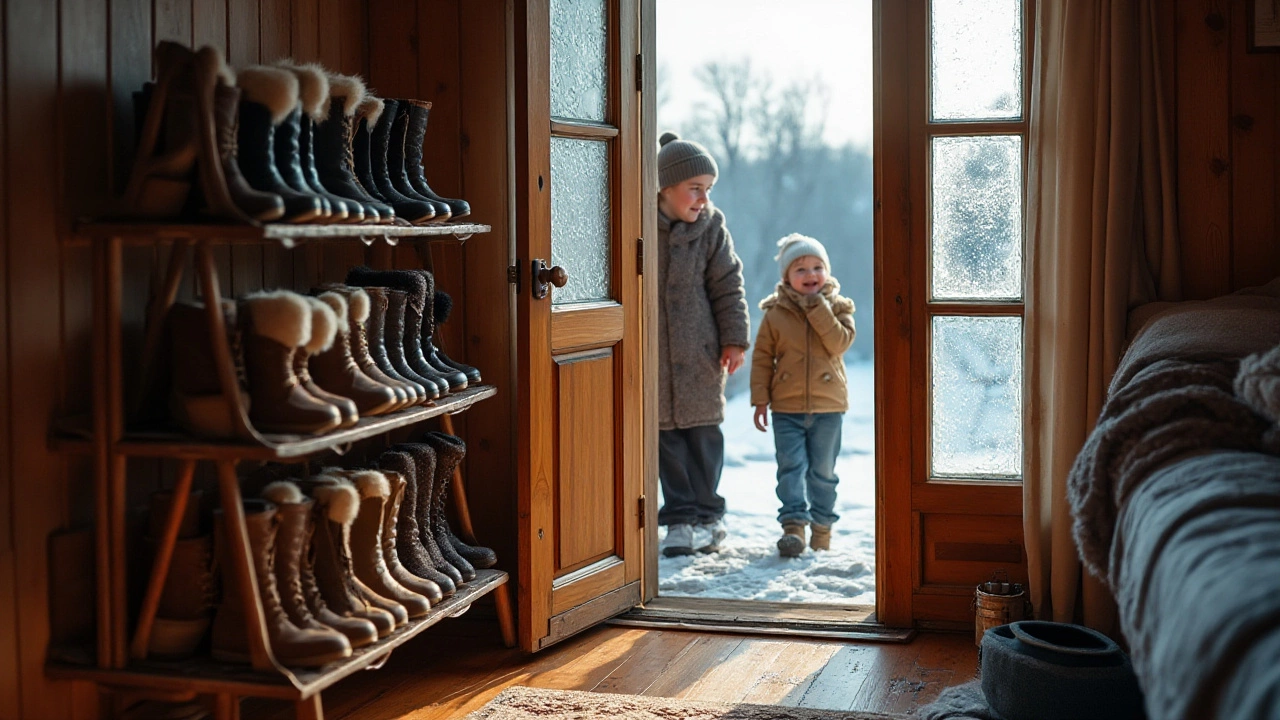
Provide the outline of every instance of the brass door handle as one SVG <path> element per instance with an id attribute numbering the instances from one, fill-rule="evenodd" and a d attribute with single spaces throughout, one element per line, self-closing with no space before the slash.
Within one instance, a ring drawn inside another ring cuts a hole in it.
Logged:
<path id="1" fill-rule="evenodd" d="M 545 298 L 549 294 L 550 286 L 553 285 L 558 288 L 564 287 L 568 280 L 568 275 L 562 266 L 548 266 L 544 260 L 536 259 L 532 261 L 532 295 L 537 299 Z"/>

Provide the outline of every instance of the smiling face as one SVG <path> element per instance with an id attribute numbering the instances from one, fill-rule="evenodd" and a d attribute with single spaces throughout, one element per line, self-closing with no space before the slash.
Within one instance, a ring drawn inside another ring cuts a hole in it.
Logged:
<path id="1" fill-rule="evenodd" d="M 703 174 L 685 180 L 678 184 L 660 189 L 658 204 L 660 211 L 670 219 L 691 223 L 696 221 L 701 211 L 708 204 L 709 194 L 714 184 L 715 176 L 708 174 Z"/>
<path id="2" fill-rule="evenodd" d="M 788 285 L 794 290 L 804 295 L 812 295 L 821 291 L 827 280 L 827 269 L 821 258 L 811 255 L 806 255 L 794 260 L 788 268 L 786 278 Z"/>

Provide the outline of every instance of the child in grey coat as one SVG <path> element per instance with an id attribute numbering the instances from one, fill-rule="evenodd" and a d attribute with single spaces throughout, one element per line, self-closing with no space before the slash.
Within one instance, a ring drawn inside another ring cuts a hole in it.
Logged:
<path id="1" fill-rule="evenodd" d="M 724 214 L 709 203 L 708 196 L 719 170 L 705 147 L 665 132 L 658 155 L 659 185 L 658 209 L 659 319 L 659 472 L 664 502 L 657 521 L 668 529 L 660 547 L 665 557 L 717 551 L 726 533 L 723 522 L 725 500 L 717 491 L 723 465 L 724 439 L 719 426 L 724 419 L 726 377 L 741 368 L 749 341 L 749 321 L 741 263 L 735 252 Z"/>

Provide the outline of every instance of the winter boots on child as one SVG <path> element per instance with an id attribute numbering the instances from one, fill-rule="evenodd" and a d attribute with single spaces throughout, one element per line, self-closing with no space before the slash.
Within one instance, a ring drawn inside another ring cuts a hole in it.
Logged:
<path id="1" fill-rule="evenodd" d="M 807 526 L 811 530 L 808 544 L 811 549 L 817 551 L 826 551 L 830 549 L 832 527 L 828 525 L 810 524 L 802 522 L 787 522 L 782 524 L 784 533 L 777 543 L 780 556 L 785 557 L 797 557 L 801 555 L 805 547 L 805 531 Z"/>

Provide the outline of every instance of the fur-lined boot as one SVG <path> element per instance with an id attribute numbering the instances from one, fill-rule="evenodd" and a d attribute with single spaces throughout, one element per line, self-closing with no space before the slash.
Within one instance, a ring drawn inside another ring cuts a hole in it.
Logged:
<path id="1" fill-rule="evenodd" d="M 368 340 L 367 323 L 371 313 L 371 299 L 364 289 L 335 283 L 322 286 L 324 290 L 337 293 L 347 300 L 349 327 L 349 340 L 352 358 L 361 372 L 375 382 L 390 387 L 397 401 L 390 411 L 400 410 L 417 404 L 418 398 L 407 383 L 386 374 L 372 357 Z"/>
<path id="2" fill-rule="evenodd" d="M 470 214 L 471 210 L 469 203 L 465 200 L 441 197 L 431 189 L 425 177 L 424 164 L 424 141 L 431 103 L 419 100 L 406 100 L 408 107 L 406 124 L 404 162 L 410 184 L 421 195 L 437 203 L 444 203 L 449 209 L 450 219 L 457 220 Z"/>
<path id="3" fill-rule="evenodd" d="M 234 72 L 222 62 L 222 68 L 214 91 L 213 106 L 213 119 L 216 136 L 219 165 L 226 190 L 226 199 L 238 212 L 220 212 L 219 192 L 202 187 L 211 214 L 225 216 L 235 219 L 246 219 L 258 222 L 269 222 L 282 218 L 286 211 L 283 199 L 277 194 L 254 189 L 243 176 L 239 166 L 238 153 L 239 106 L 242 92 L 236 84 Z"/>
<path id="4" fill-rule="evenodd" d="M 354 360 L 351 349 L 350 314 L 349 304 L 345 296 L 335 291 L 327 290 L 318 292 L 313 290 L 318 300 L 326 304 L 333 310 L 336 323 L 334 340 L 330 348 L 311 355 L 308 361 L 310 376 L 319 387 L 331 393 L 350 399 L 355 405 L 360 415 L 371 416 L 383 414 L 395 408 L 397 404 L 396 394 L 391 387 L 374 380 L 364 373 Z"/>
<path id="5" fill-rule="evenodd" d="M 238 135 L 238 159 L 241 171 L 251 186 L 258 190 L 277 194 L 283 199 L 286 208 L 285 221 L 301 223 L 323 220 L 327 215 L 327 202 L 313 193 L 300 191 L 288 185 L 278 170 L 275 153 L 276 130 L 298 107 L 298 80 L 293 74 L 285 70 L 264 66 L 253 66 L 239 71 L 237 80 L 242 91 Z"/>
<path id="6" fill-rule="evenodd" d="M 420 376 L 431 380 L 445 391 L 458 391 L 467 388 L 467 377 L 452 368 L 441 368 L 433 364 L 424 352 L 423 338 L 432 324 L 429 318 L 429 300 L 434 294 L 434 279 L 430 272 L 423 270 L 397 270 L 377 271 L 361 265 L 348 271 L 347 284 L 362 286 L 379 286 L 402 291 L 406 294 L 403 348 L 406 362 L 411 369 Z"/>
<path id="7" fill-rule="evenodd" d="M 300 383 L 293 369 L 293 359 L 298 349 L 310 341 L 312 332 L 312 308 L 303 296 L 287 291 L 270 291 L 249 294 L 242 300 L 239 311 L 242 321 L 242 341 L 250 398 L 250 419 L 259 431 L 273 433 L 318 434 L 338 428 L 343 418 L 338 408 L 311 395 Z"/>
<path id="8" fill-rule="evenodd" d="M 391 126 L 398 104 L 393 100 L 382 99 L 383 106 L 380 111 L 362 116 L 358 124 L 353 144 L 357 167 L 363 170 L 367 167 L 367 172 L 361 174 L 362 181 L 373 182 L 377 195 L 394 207 L 398 216 L 414 224 L 421 224 L 434 219 L 436 212 L 435 206 L 424 200 L 407 197 L 396 190 L 389 175 L 388 154 L 390 144 Z"/>
<path id="9" fill-rule="evenodd" d="M 358 179 L 352 151 L 352 143 L 356 125 L 355 114 L 365 99 L 366 91 L 363 81 L 358 77 L 329 73 L 329 98 L 326 119 L 316 122 L 313 135 L 315 161 L 319 179 L 324 188 L 339 196 L 360 202 L 364 208 L 366 221 L 377 223 L 393 223 L 396 218 L 394 209 L 371 195 Z"/>
<path id="10" fill-rule="evenodd" d="M 356 200 L 342 197 L 327 190 L 320 181 L 315 159 L 315 124 L 325 120 L 328 114 L 330 99 L 329 75 L 324 68 L 316 64 L 297 65 L 291 59 L 283 59 L 276 62 L 277 66 L 294 73 L 299 83 L 299 93 L 300 113 L 298 125 L 298 155 L 302 177 L 308 190 L 326 199 L 333 210 L 332 222 L 360 223 L 366 219 L 364 206 Z"/>
<path id="11" fill-rule="evenodd" d="M 403 605 L 411 619 L 425 616 L 430 608 L 430 603 L 426 597 L 403 586 L 390 572 L 383 554 L 383 542 L 382 535 L 384 515 L 390 492 L 390 485 L 383 473 L 375 470 L 360 470 L 347 472 L 347 477 L 354 483 L 361 496 L 361 508 L 351 528 L 350 542 L 354 572 L 357 578 L 372 590 L 380 595 Z"/>
<path id="12" fill-rule="evenodd" d="M 337 332 L 338 321 L 334 310 L 326 303 L 314 297 L 302 296 L 310 306 L 312 313 L 312 329 L 310 341 L 296 350 L 294 357 L 294 370 L 303 388 L 313 396 L 338 408 L 342 418 L 341 428 L 353 427 L 359 420 L 360 416 L 355 402 L 350 398 L 327 391 L 318 385 L 311 376 L 309 368 L 309 360 L 316 354 L 325 353 L 332 348 Z"/>
<path id="13" fill-rule="evenodd" d="M 432 364 L 439 367 L 460 371 L 466 378 L 469 385 L 479 385 L 482 381 L 480 370 L 449 358 L 434 339 L 439 325 L 447 320 L 453 306 L 452 298 L 446 292 L 436 290 L 432 294 L 426 310 L 426 316 L 432 319 L 430 327 L 424 327 L 422 338 L 423 348 Z"/>

